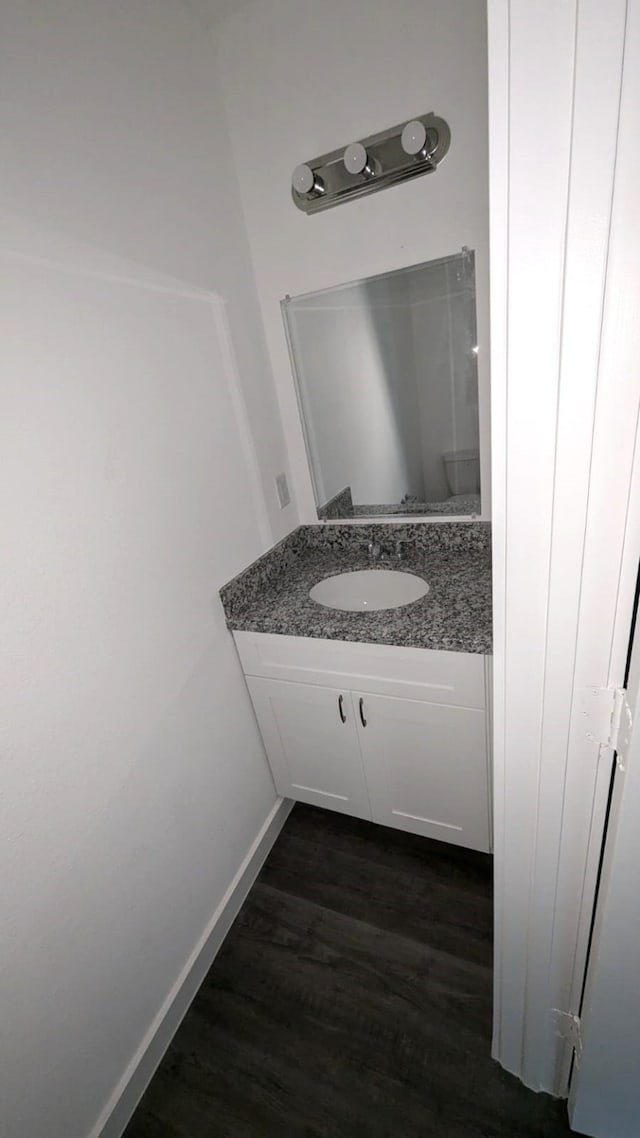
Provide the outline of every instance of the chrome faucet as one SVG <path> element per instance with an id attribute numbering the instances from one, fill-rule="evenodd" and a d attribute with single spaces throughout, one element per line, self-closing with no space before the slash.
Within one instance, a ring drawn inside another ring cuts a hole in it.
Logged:
<path id="1" fill-rule="evenodd" d="M 367 543 L 367 549 L 370 560 L 375 562 L 381 560 L 400 560 L 404 559 L 404 546 L 408 543 L 403 538 L 395 542 L 393 551 L 389 548 L 382 546 L 378 541 L 371 541 Z"/>

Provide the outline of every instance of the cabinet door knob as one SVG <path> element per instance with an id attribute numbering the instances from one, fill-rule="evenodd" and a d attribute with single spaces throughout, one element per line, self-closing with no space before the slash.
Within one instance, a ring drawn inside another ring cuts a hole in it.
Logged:
<path id="1" fill-rule="evenodd" d="M 363 697 L 359 697 L 359 711 L 361 722 L 363 727 L 367 727 L 367 721 L 364 714 L 364 701 Z"/>
<path id="2" fill-rule="evenodd" d="M 340 718 L 343 724 L 346 722 L 346 716 L 344 712 L 344 698 L 342 694 L 340 694 L 338 700 L 338 705 Z"/>

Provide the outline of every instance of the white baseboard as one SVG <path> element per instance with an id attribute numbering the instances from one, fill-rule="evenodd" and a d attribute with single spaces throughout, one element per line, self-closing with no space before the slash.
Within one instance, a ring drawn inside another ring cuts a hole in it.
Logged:
<path id="1" fill-rule="evenodd" d="M 133 1057 L 90 1133 L 89 1138 L 120 1138 L 218 952 L 278 835 L 293 805 L 291 800 L 279 798 L 270 812 L 215 912 Z"/>

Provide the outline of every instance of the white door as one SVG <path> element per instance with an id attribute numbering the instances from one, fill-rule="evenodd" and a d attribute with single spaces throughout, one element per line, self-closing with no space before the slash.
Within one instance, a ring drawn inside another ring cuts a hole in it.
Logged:
<path id="1" fill-rule="evenodd" d="M 603 865 L 581 1017 L 582 1053 L 577 1055 L 570 1090 L 570 1116 L 573 1129 L 596 1138 L 636 1138 L 640 1131 L 640 729 L 638 707 L 640 700 L 640 636 L 637 628 L 627 688 L 627 704 L 623 712 L 609 824 L 606 836 Z"/>
<path id="2" fill-rule="evenodd" d="M 373 818 L 378 823 L 483 851 L 490 849 L 488 772 L 485 711 L 427 703 L 421 701 L 355 692 L 353 696 Z"/>
<path id="3" fill-rule="evenodd" d="M 364 776 L 353 705 L 349 691 L 263 678 L 249 677 L 247 681 L 277 789 L 279 794 L 315 805 L 370 819 L 371 813 Z"/>

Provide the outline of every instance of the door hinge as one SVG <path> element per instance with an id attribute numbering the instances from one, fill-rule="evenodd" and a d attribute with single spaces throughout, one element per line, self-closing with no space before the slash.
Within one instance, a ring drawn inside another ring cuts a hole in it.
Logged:
<path id="1" fill-rule="evenodd" d="M 576 1014 L 562 1011 L 558 1009 L 553 1009 L 556 1035 L 566 1040 L 574 1050 L 576 1062 L 579 1065 L 582 1055 L 583 1047 L 582 1028 L 580 1016 Z"/>
<path id="2" fill-rule="evenodd" d="M 585 720 L 585 733 L 588 740 L 602 746 L 606 746 L 616 753 L 619 768 L 624 771 L 626 754 L 632 723 L 631 709 L 627 701 L 627 690 L 623 688 L 599 688 L 594 686 L 583 689 L 581 696 L 581 712 Z"/>

